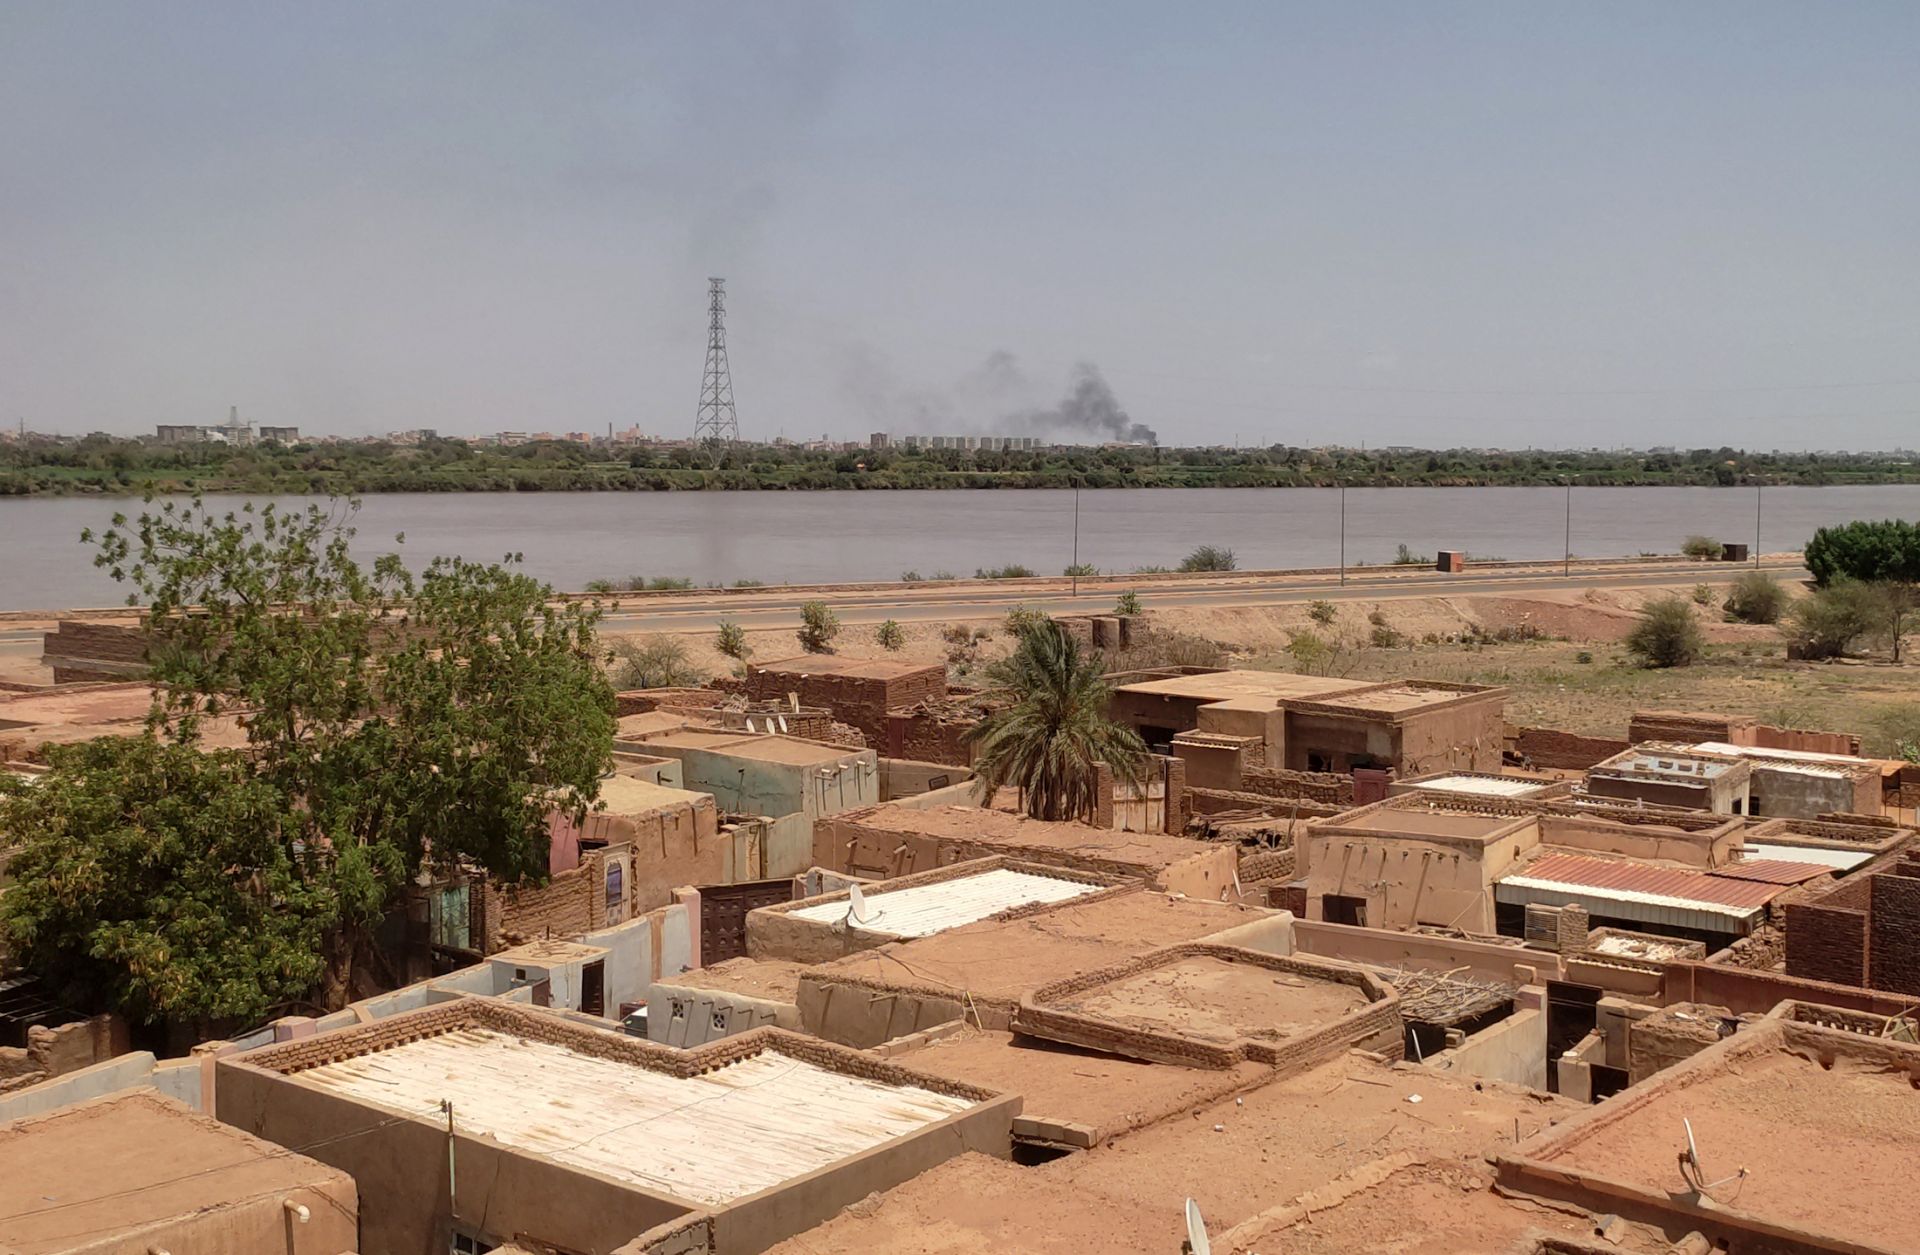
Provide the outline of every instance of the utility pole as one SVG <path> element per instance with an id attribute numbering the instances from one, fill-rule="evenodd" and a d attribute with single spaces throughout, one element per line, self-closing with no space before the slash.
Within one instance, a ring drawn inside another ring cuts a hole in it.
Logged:
<path id="1" fill-rule="evenodd" d="M 1346 487 L 1343 481 L 1339 486 L 1340 500 L 1340 582 L 1343 587 L 1347 583 L 1345 538 L 1346 534 Z"/>
<path id="2" fill-rule="evenodd" d="M 1072 597 L 1077 600 L 1077 587 L 1079 575 L 1078 548 L 1079 518 L 1079 487 L 1075 485 L 1073 491 L 1074 508 L 1073 513 L 1072 578 Z"/>
<path id="3" fill-rule="evenodd" d="M 1566 482 L 1566 502 L 1564 544 L 1563 573 L 1563 578 L 1570 578 L 1570 570 L 1571 550 L 1570 537 L 1571 529 L 1572 479 L 1568 478 Z"/>
<path id="4" fill-rule="evenodd" d="M 733 443 L 738 441 L 739 435 L 731 382 L 724 324 L 724 278 L 710 278 L 709 334 L 703 383 L 693 436 L 696 441 L 711 440 Z"/>
<path id="5" fill-rule="evenodd" d="M 1762 501 L 1764 482 L 1756 482 L 1756 514 L 1755 533 L 1753 549 L 1753 564 L 1757 570 L 1761 562 L 1761 523 Z"/>

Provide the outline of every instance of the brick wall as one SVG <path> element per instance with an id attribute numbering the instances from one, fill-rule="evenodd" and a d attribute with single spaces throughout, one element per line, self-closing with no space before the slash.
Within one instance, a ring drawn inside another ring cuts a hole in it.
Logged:
<path id="1" fill-rule="evenodd" d="M 1785 909 L 1786 948 L 1786 972 L 1793 977 L 1856 986 L 1865 986 L 1868 936 L 1866 911 L 1825 904 L 1789 904 Z"/>
<path id="2" fill-rule="evenodd" d="M 1630 743 L 1619 739 L 1585 736 L 1553 729 L 1517 728 L 1510 736 L 1515 751 L 1523 761 L 1536 767 L 1583 770 L 1630 748 Z"/>
<path id="3" fill-rule="evenodd" d="M 1315 773 L 1278 769 L 1257 768 L 1249 766 L 1242 771 L 1242 791 L 1280 798 L 1297 798 L 1325 803 L 1351 804 L 1354 799 L 1352 776 L 1342 774 Z"/>
<path id="4" fill-rule="evenodd" d="M 1872 988 L 1904 994 L 1920 994 L 1920 878 L 1902 875 L 1878 875 L 1871 878 L 1871 897 L 1868 915 L 1868 985 Z"/>
<path id="5" fill-rule="evenodd" d="M 580 867 L 554 875 L 545 885 L 505 886 L 479 879 L 473 883 L 470 909 L 480 922 L 479 946 L 485 954 L 544 937 L 572 939 L 603 926 L 606 919 L 603 856 L 597 851 L 584 855 Z"/>
<path id="6" fill-rule="evenodd" d="M 980 721 L 978 714 L 947 709 L 938 704 L 922 704 L 906 709 L 895 709 L 888 712 L 886 738 L 878 743 L 888 757 L 967 767 L 972 761 L 972 750 L 965 740 L 965 734 Z"/>
<path id="7" fill-rule="evenodd" d="M 1631 714 L 1628 730 L 1628 740 L 1636 744 L 1654 741 L 1690 744 L 1707 741 L 1740 744 L 1751 743 L 1751 729 L 1755 722 L 1750 718 L 1716 713 L 1661 710 L 1641 710 Z"/>
<path id="8" fill-rule="evenodd" d="M 1857 756 L 1861 753 L 1861 739 L 1857 734 L 1788 729 L 1761 724 L 1753 728 L 1754 738 L 1751 743 L 1754 747 Z"/>
<path id="9" fill-rule="evenodd" d="M 945 667 L 932 665 L 889 677 L 870 677 L 830 673 L 808 674 L 799 670 L 769 669 L 749 665 L 744 686 L 750 697 L 766 700 L 783 700 L 788 693 L 798 693 L 803 705 L 824 707 L 831 710 L 835 719 L 860 730 L 872 746 L 887 745 L 889 711 L 907 708 L 923 702 L 938 702 L 946 697 Z"/>

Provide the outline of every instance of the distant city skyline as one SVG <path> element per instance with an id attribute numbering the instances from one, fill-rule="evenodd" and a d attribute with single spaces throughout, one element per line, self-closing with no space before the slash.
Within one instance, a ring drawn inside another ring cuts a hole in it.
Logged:
<path id="1" fill-rule="evenodd" d="M 172 7 L 89 0 L 0 10 L 0 239 L 0 421 L 10 428 L 148 436 L 160 424 L 215 425 L 237 397 L 244 416 L 311 435 L 639 429 L 673 439 L 692 434 L 706 329 L 707 276 L 727 278 L 729 347 L 742 437 L 862 440 L 871 432 L 1080 438 L 1047 423 L 1156 431 L 1163 444 L 1889 449 L 1912 443 L 1920 393 L 1920 5 L 1636 4 L 1550 9 L 1519 3 L 976 5 L 947 9 L 877 4 L 352 3 L 277 12 L 226 0 Z"/>

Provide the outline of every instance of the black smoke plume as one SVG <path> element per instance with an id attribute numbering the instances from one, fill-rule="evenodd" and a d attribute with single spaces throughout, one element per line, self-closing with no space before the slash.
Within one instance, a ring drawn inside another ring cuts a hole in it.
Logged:
<path id="1" fill-rule="evenodd" d="M 1098 368 L 1090 363 L 1081 363 L 1074 368 L 1066 395 L 1058 405 L 1049 409 L 1029 411 L 1016 417 L 1018 421 L 1037 431 L 1095 435 L 1107 440 L 1158 445 L 1157 433 L 1148 426 L 1135 422 L 1121 405 Z"/>

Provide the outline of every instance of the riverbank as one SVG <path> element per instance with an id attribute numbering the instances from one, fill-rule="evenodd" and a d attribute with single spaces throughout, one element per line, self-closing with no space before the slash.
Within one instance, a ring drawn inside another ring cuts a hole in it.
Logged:
<path id="1" fill-rule="evenodd" d="M 1679 487 L 1888 485 L 1920 483 L 1920 465 L 1893 453 L 1823 455 L 1716 450 L 1631 452 L 1295 449 L 1216 449 L 1060 447 L 1028 451 L 829 449 L 744 445 L 712 450 L 658 446 L 601 446 L 553 439 L 499 447 L 445 439 L 404 446 L 377 442 L 281 446 L 161 445 L 104 437 L 72 441 L 13 442 L 0 446 L 0 496 L 136 495 L 192 493 L 315 494 L 616 492 L 620 493 L 1233 488 L 1445 488 L 1548 487 L 1573 482 L 1589 487 Z"/>

